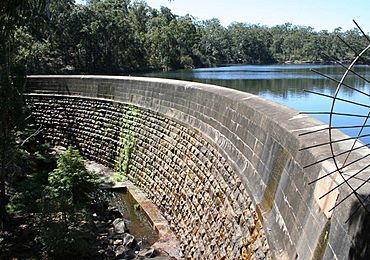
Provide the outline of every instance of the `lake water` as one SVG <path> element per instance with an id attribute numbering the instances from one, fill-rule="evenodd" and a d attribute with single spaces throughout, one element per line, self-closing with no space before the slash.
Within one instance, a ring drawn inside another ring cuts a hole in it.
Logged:
<path id="1" fill-rule="evenodd" d="M 140 76 L 156 77 L 176 79 L 213 84 L 252 93 L 303 112 L 307 111 L 311 112 L 316 111 L 330 111 L 333 101 L 331 98 L 321 96 L 305 92 L 305 90 L 317 92 L 328 95 L 334 96 L 338 84 L 310 70 L 313 69 L 338 80 L 341 79 L 346 69 L 338 65 L 245 65 L 242 66 L 232 66 L 212 68 L 205 68 L 164 72 L 147 73 Z M 346 126 L 370 125 L 370 122 L 365 121 L 369 112 L 370 104 L 369 100 L 370 84 L 353 73 L 349 72 L 344 83 L 350 87 L 341 87 L 337 97 L 361 103 L 360 105 L 337 100 L 333 106 L 333 111 L 340 113 L 347 113 L 360 115 L 365 117 L 356 117 L 340 115 L 336 115 L 332 117 L 332 125 L 337 127 Z M 354 70 L 370 82 L 370 70 L 368 66 L 356 66 Z M 356 136 L 360 131 L 361 128 L 341 128 L 342 131 L 352 136 Z M 311 115 L 327 123 L 329 122 L 329 115 Z M 370 134 L 370 128 L 365 127 L 359 135 L 365 135 Z M 361 138 L 363 142 L 370 143 L 370 138 L 366 137 Z"/>

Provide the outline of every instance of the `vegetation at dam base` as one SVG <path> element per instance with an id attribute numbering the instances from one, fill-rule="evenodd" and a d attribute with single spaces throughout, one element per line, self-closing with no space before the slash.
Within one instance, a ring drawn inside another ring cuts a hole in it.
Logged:
<path id="1" fill-rule="evenodd" d="M 87 163 L 82 157 L 77 149 L 71 146 L 67 148 L 59 146 L 53 147 L 41 136 L 42 130 L 36 135 L 29 134 L 37 132 L 35 128 L 27 128 L 16 133 L 17 143 L 22 143 L 21 148 L 16 148 L 17 171 L 7 177 L 6 209 L 8 214 L 8 220 L 5 226 L 0 229 L 0 259 L 63 259 L 67 258 L 78 259 L 131 259 L 160 256 L 166 259 L 167 253 L 151 246 L 158 238 L 151 225 L 139 211 L 140 207 L 133 199 L 129 200 L 129 195 L 121 190 L 105 189 L 112 185 L 107 177 L 111 174 L 101 170 L 97 173 L 86 168 L 94 169 L 91 162 Z"/>
<path id="2" fill-rule="evenodd" d="M 86 5 L 77 4 L 72 0 L 50 0 L 44 9 L 32 15 L 33 21 L 16 27 L 13 44 L 17 53 L 14 60 L 21 60 L 27 57 L 27 72 L 35 74 L 74 73 L 126 74 L 143 70 L 167 70 L 183 68 L 206 67 L 222 64 L 262 64 L 292 62 L 326 62 L 330 60 L 325 54 L 347 60 L 351 58 L 351 52 L 335 35 L 339 35 L 355 48 L 359 41 L 360 35 L 357 29 L 342 31 L 340 27 L 331 32 L 325 30 L 317 32 L 312 27 L 296 26 L 289 23 L 268 27 L 258 24 L 234 23 L 225 28 L 218 19 L 199 21 L 190 15 L 178 16 L 163 6 L 159 10 L 152 8 L 144 1 L 116 0 L 99 0 L 87 1 Z M 41 24 L 42 19 L 47 22 Z"/>
<path id="3" fill-rule="evenodd" d="M 23 162 L 18 164 L 19 170 L 12 175 L 7 177 L 7 192 L 6 199 L 7 203 L 8 221 L 4 229 L 0 230 L 0 258 L 9 259 L 14 257 L 27 258 L 31 256 L 39 258 L 44 257 L 59 257 L 67 254 L 80 256 L 91 253 L 89 243 L 93 240 L 89 232 L 92 228 L 91 203 L 96 201 L 92 196 L 97 189 L 100 182 L 99 176 L 85 168 L 85 162 L 77 150 L 71 147 L 59 154 L 52 150 L 50 145 L 43 143 L 38 136 L 27 139 L 23 139 L 28 136 L 28 131 L 18 132 L 18 140 L 27 141 L 23 147 L 14 152 L 17 156 L 17 160 Z"/>

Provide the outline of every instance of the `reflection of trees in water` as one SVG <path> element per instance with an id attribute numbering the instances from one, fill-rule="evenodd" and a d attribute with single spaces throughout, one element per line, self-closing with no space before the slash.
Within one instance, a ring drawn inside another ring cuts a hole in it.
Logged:
<path id="1" fill-rule="evenodd" d="M 310 68 L 314 69 L 339 81 L 342 77 L 345 70 L 342 66 L 326 65 L 274 65 L 272 66 L 237 66 L 199 69 L 195 70 L 184 70 L 165 72 L 159 72 L 146 74 L 145 76 L 178 79 L 218 85 L 262 96 L 266 98 L 291 107 L 301 111 L 329 111 L 331 107 L 332 101 L 330 98 L 314 95 L 303 91 L 307 90 L 332 96 L 334 96 L 337 87 L 336 83 L 317 74 L 311 71 Z M 338 97 L 363 103 L 368 104 L 369 97 L 359 93 L 348 87 L 342 86 Z M 362 107 L 336 100 L 334 111 L 345 113 L 349 111 L 362 115 L 367 115 L 368 111 Z M 370 85 L 360 78 L 351 73 L 349 73 L 345 80 L 346 84 L 364 92 L 369 93 Z M 350 125 L 362 125 L 363 118 L 336 116 L 333 119 L 333 125 L 337 126 Z M 370 78 L 370 71 L 368 66 L 361 65 L 353 67 L 356 72 L 368 79 Z M 340 129 L 350 136 L 356 136 L 359 129 Z M 324 122 L 329 122 L 329 115 L 312 115 Z M 361 140 L 366 143 L 370 143 L 370 138 L 362 138 Z M 363 129 L 363 134 L 370 133 L 370 128 Z"/>
<path id="2" fill-rule="evenodd" d="M 310 71 L 310 66 L 303 66 L 293 65 L 291 66 L 278 65 L 274 66 L 261 66 L 245 67 L 239 66 L 220 68 L 199 70 L 195 73 L 191 70 L 187 70 L 168 72 L 163 72 L 147 74 L 147 76 L 168 78 L 193 81 L 210 84 L 218 85 L 258 95 L 268 94 L 285 99 L 292 97 L 306 97 L 310 94 L 305 93 L 304 90 L 309 90 L 334 95 L 336 88 L 336 84 Z M 327 66 L 315 66 L 314 68 L 322 73 L 334 78 L 340 80 L 345 70 L 337 66 Z M 347 77 L 345 83 L 362 90 L 369 86 L 361 79 L 352 74 Z M 356 66 L 356 72 L 369 78 L 370 75 L 367 67 L 363 66 Z M 355 94 L 353 90 L 349 88 L 343 88 L 341 95 L 351 97 Z"/>
<path id="3" fill-rule="evenodd" d="M 304 97 L 310 95 L 303 90 L 329 91 L 334 93 L 335 88 L 320 79 L 305 79 L 287 78 L 285 79 L 257 79 L 245 80 L 241 79 L 237 80 L 226 80 L 204 79 L 196 79 L 195 81 L 209 84 L 213 84 L 223 86 L 250 93 L 258 95 L 263 95 L 264 93 L 268 93 L 286 99 L 292 96 L 297 97 Z"/>
<path id="4" fill-rule="evenodd" d="M 297 97 L 311 95 L 303 91 L 306 90 L 312 90 L 312 91 L 334 95 L 337 86 L 334 84 L 325 80 L 316 78 L 303 78 L 305 79 L 297 78 L 288 78 L 284 79 L 263 79 L 241 80 L 243 79 L 235 80 L 226 80 L 204 79 L 197 79 L 194 81 L 210 84 L 220 85 L 225 87 L 229 87 L 234 89 L 259 95 L 266 93 L 270 93 L 283 98 L 288 98 L 291 96 Z M 362 91 L 369 87 L 365 82 L 354 77 L 351 77 L 346 80 L 346 84 L 353 86 Z M 351 97 L 356 94 L 355 91 L 349 88 L 343 88 L 341 95 Z"/>
<path id="5" fill-rule="evenodd" d="M 355 201 L 351 207 L 351 212 L 353 212 L 359 208 L 356 214 L 349 219 L 349 228 L 348 232 L 352 237 L 352 241 L 351 246 L 349 252 L 349 260 L 366 259 L 370 259 L 370 214 L 361 206 L 359 201 Z"/>

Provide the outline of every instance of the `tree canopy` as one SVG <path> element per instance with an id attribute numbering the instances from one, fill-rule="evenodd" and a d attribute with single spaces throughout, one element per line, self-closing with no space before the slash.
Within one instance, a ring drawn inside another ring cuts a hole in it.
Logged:
<path id="1" fill-rule="evenodd" d="M 47 5 L 45 15 L 47 21 L 46 26 L 35 28 L 35 23 L 24 24 L 17 27 L 15 40 L 20 47 L 17 59 L 23 59 L 27 56 L 27 73 L 66 73 L 125 74 L 142 70 L 168 70 L 184 68 L 215 66 L 222 64 L 262 64 L 292 62 L 325 62 L 329 60 L 325 54 L 336 56 L 344 60 L 351 58 L 352 52 L 336 38 L 338 34 L 347 41 L 357 44 L 360 35 L 358 30 L 343 31 L 340 27 L 331 32 L 325 31 L 316 31 L 310 27 L 293 25 L 289 23 L 272 27 L 243 23 L 234 23 L 227 27 L 222 26 L 218 19 L 200 21 L 189 15 L 179 17 L 168 8 L 162 7 L 158 10 L 151 7 L 144 1 L 116 0 L 101 0 L 87 1 L 86 5 L 77 4 L 72 0 L 50 0 Z M 38 15 L 32 19 L 41 19 Z"/>
<path id="2" fill-rule="evenodd" d="M 17 168 L 17 148 L 15 144 L 15 132 L 23 123 L 23 99 L 22 97 L 26 71 L 25 67 L 26 59 L 31 56 L 23 51 L 27 50 L 23 46 L 29 38 L 23 32 L 28 31 L 36 39 L 39 32 L 32 30 L 39 26 L 40 17 L 39 13 L 44 7 L 45 0 L 20 0 L 14 1 L 8 0 L 0 1 L 0 102 L 0 227 L 7 226 L 8 219 L 6 211 L 6 181 L 10 176 L 14 174 Z"/>

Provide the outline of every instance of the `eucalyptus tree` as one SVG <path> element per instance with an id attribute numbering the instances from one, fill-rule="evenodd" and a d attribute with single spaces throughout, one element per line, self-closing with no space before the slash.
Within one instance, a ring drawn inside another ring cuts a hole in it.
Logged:
<path id="1" fill-rule="evenodd" d="M 235 23 L 228 27 L 232 43 L 231 51 L 234 63 L 247 63 L 251 64 L 272 63 L 274 59 L 271 52 L 272 37 L 266 27 L 261 26 L 257 25 L 250 25 L 243 23 Z"/>
<path id="2" fill-rule="evenodd" d="M 133 35 L 132 36 L 133 41 L 132 42 L 131 53 L 132 57 L 130 61 L 131 70 L 141 70 L 149 67 L 148 57 L 149 53 L 146 47 L 147 38 L 148 30 L 148 25 L 150 18 L 149 14 L 151 9 L 145 1 L 134 1 L 129 7 L 129 20 Z"/>
<path id="3" fill-rule="evenodd" d="M 329 55 L 340 59 L 345 57 L 347 48 L 339 38 L 339 37 L 344 38 L 344 34 L 341 27 L 337 27 L 339 28 L 335 28 L 333 32 L 329 33 L 330 35 L 330 40 L 329 49 L 327 50 Z"/>
<path id="4" fill-rule="evenodd" d="M 20 52 L 17 31 L 23 26 L 31 24 L 37 24 L 42 16 L 41 10 L 45 10 L 45 2 L 42 0 L 21 0 L 17 1 L 7 0 L 3 0 L 0 4 L 0 95 L 1 99 L 0 106 L 0 223 L 2 227 L 6 227 L 8 223 L 8 218 L 6 210 L 6 179 L 14 172 L 16 161 L 16 157 L 15 130 L 21 126 L 23 122 L 23 100 L 22 96 L 25 79 L 25 61 L 28 55 Z"/>
<path id="5" fill-rule="evenodd" d="M 48 40 L 50 43 L 50 54 L 51 58 L 50 62 L 52 66 L 52 71 L 54 73 L 63 69 L 66 67 L 72 66 L 74 57 L 73 56 L 75 52 L 73 50 L 74 45 L 73 41 L 76 29 L 78 32 L 78 27 L 79 23 L 74 23 L 73 19 L 74 7 L 74 0 L 49 0 L 48 35 Z"/>
<path id="6" fill-rule="evenodd" d="M 180 53 L 178 47 L 178 41 L 173 33 L 176 29 L 177 25 L 177 16 L 172 14 L 171 10 L 165 7 L 161 7 L 160 11 L 154 10 L 152 8 L 151 17 L 148 24 L 147 43 L 146 47 L 149 53 L 149 63 L 152 68 L 161 68 L 165 70 L 175 69 L 179 67 L 180 58 L 179 60 Z"/>
<path id="7" fill-rule="evenodd" d="M 223 64 L 231 62 L 230 51 L 230 39 L 228 30 L 222 26 L 219 20 L 214 18 L 214 19 L 207 20 L 202 23 L 201 31 L 200 48 L 201 53 L 207 58 L 204 65 L 209 66 L 214 66 L 218 64 Z"/>
<path id="8" fill-rule="evenodd" d="M 173 31 L 172 32 L 177 41 L 177 45 L 179 57 L 179 66 L 186 68 L 190 68 L 194 67 L 197 63 L 198 58 L 196 52 L 197 44 L 200 40 L 197 31 L 197 29 L 193 21 L 193 18 L 188 15 L 183 17 L 179 17 L 174 25 Z"/>
<path id="9" fill-rule="evenodd" d="M 358 54 L 368 43 L 357 28 L 353 28 L 355 29 L 348 30 L 342 34 L 342 37 L 345 41 L 352 48 L 347 47 L 345 44 L 341 44 L 346 51 L 345 58 L 347 60 L 351 60 L 355 57 L 354 56 Z M 362 62 L 368 62 L 363 60 L 362 60 Z"/>
<path id="10" fill-rule="evenodd" d="M 301 39 L 303 38 L 298 37 L 300 33 L 300 27 L 296 26 L 289 26 L 287 33 L 284 37 L 284 39 L 282 45 L 283 52 L 285 61 L 295 61 L 300 59 L 301 58 L 301 54 L 303 47 L 305 39 L 306 38 Z"/>
<path id="11" fill-rule="evenodd" d="M 274 26 L 268 29 L 272 38 L 272 42 L 270 46 L 270 50 L 273 55 L 274 59 L 279 62 L 287 61 L 288 57 L 287 58 L 288 54 L 284 49 L 284 40 L 286 37 L 290 32 L 292 25 L 291 23 L 284 23 L 286 24 L 278 25 Z"/>

